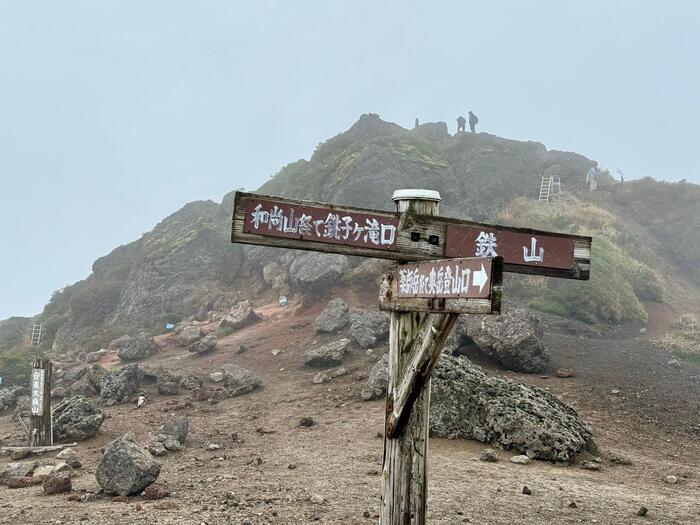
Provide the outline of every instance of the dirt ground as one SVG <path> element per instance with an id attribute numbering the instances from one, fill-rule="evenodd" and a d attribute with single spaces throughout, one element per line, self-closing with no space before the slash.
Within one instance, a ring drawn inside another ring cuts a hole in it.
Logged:
<path id="1" fill-rule="evenodd" d="M 5 524 L 272 524 L 316 523 L 339 524 L 377 523 L 379 503 L 384 403 L 359 401 L 360 382 L 353 373 L 368 371 L 372 361 L 363 351 L 355 350 L 346 364 L 352 373 L 321 386 L 310 383 L 315 372 L 302 367 L 302 351 L 317 339 L 311 325 L 322 304 L 294 314 L 298 304 L 282 308 L 271 304 L 261 310 L 266 320 L 222 339 L 212 357 L 195 357 L 173 344 L 168 335 L 159 339 L 165 348 L 146 363 L 207 376 L 225 362 L 236 362 L 261 374 L 265 388 L 220 403 L 194 402 L 188 408 L 176 408 L 176 401 L 186 399 L 186 394 L 170 397 L 149 395 L 145 407 L 138 410 L 128 404 L 106 409 L 108 416 L 98 436 L 75 447 L 83 466 L 74 482 L 74 491 L 98 491 L 94 473 L 103 445 L 131 429 L 142 444 L 171 415 L 185 413 L 190 417 L 190 433 L 184 451 L 163 457 L 159 482 L 172 490 L 172 497 L 152 503 L 136 496 L 123 503 L 106 498 L 84 503 L 69 501 L 66 496 L 43 496 L 41 486 L 22 489 L 0 488 L 0 523 Z M 576 408 L 593 427 L 604 465 L 599 472 L 535 461 L 523 466 L 507 462 L 512 454 L 501 450 L 498 464 L 477 461 L 482 443 L 431 439 L 429 453 L 429 524 L 691 524 L 700 523 L 700 369 L 684 365 L 679 369 L 668 365 L 670 357 L 636 331 L 595 330 L 551 317 L 543 319 L 554 368 L 575 367 L 578 376 L 570 379 L 504 372 L 473 355 L 474 360 L 492 372 L 546 388 Z M 0 417 L 0 437 L 21 432 L 17 423 L 7 414 Z M 619 465 L 608 460 L 612 453 L 630 459 L 631 465 Z M 310 415 L 316 423 L 308 428 L 299 426 L 299 418 Z M 250 348 L 245 354 L 233 354 L 241 342 Z M 649 508 L 646 518 L 636 515 L 641 506 Z M 218 451 L 206 451 L 209 443 L 223 445 Z M 677 485 L 665 482 L 668 475 L 678 476 Z M 324 503 L 312 503 L 311 496 L 322 496 Z M 531 495 L 521 494 L 524 485 L 531 489 Z M 283 350 L 273 357 L 272 349 Z"/>

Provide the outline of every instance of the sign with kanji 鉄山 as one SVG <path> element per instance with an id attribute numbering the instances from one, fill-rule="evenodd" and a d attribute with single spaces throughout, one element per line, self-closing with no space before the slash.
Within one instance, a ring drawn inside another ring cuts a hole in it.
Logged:
<path id="1" fill-rule="evenodd" d="M 324 207 L 293 204 L 278 200 L 251 198 L 246 203 L 246 218 L 243 232 L 275 237 L 305 240 L 325 243 L 347 245 L 379 250 L 396 250 L 398 218 L 392 214 L 377 212 L 368 213 L 362 211 L 328 206 Z"/>
<path id="2" fill-rule="evenodd" d="M 534 232 L 530 233 L 515 231 L 511 229 L 481 226 L 477 227 L 464 225 L 448 225 L 447 232 L 445 255 L 451 257 L 464 257 L 468 256 L 485 257 L 502 256 L 505 263 L 514 265 L 531 266 L 539 266 L 556 269 L 573 270 L 575 266 L 575 239 L 570 236 Z"/>
<path id="3" fill-rule="evenodd" d="M 591 246 L 591 237 L 488 224 L 437 216 L 364 209 L 238 192 L 235 197 L 231 238 L 232 242 L 390 259 L 398 261 L 421 261 L 448 258 L 489 257 L 503 257 L 504 271 L 585 280 L 589 278 Z"/>
<path id="4" fill-rule="evenodd" d="M 44 393 L 45 371 L 44 369 L 33 368 L 31 376 L 31 415 L 39 416 L 43 416 L 44 406 Z"/>
<path id="5" fill-rule="evenodd" d="M 450 259 L 398 265 L 390 275 L 384 277 L 380 290 L 380 308 L 384 310 L 453 313 L 468 313 L 491 314 L 500 312 L 500 305 L 502 281 L 502 257 L 467 258 Z"/>

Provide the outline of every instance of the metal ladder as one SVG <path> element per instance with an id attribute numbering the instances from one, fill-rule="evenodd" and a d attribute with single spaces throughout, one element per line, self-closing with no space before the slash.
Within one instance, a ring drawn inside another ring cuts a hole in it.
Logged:
<path id="1" fill-rule="evenodd" d="M 43 323 L 34 323 L 32 329 L 30 341 L 31 346 L 38 346 L 40 345 L 43 326 Z"/>
<path id="2" fill-rule="evenodd" d="M 539 201 L 549 201 L 550 196 L 552 187 L 552 177 L 544 177 L 543 175 L 541 182 L 539 197 Z"/>

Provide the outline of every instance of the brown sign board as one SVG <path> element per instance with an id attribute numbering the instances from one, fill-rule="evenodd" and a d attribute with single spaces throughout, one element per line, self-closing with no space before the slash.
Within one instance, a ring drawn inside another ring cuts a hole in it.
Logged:
<path id="1" fill-rule="evenodd" d="M 405 262 L 467 257 L 500 256 L 504 259 L 503 271 L 585 280 L 589 278 L 591 241 L 589 237 L 486 224 L 444 217 L 374 210 L 240 192 L 235 195 L 232 225 L 232 242 L 390 259 Z"/>
<path id="2" fill-rule="evenodd" d="M 385 310 L 448 313 L 492 314 L 500 312 L 503 264 L 502 257 L 489 258 L 458 258 L 397 265 L 392 273 L 385 276 L 380 287 L 380 309 Z"/>
<path id="3" fill-rule="evenodd" d="M 496 227 L 449 225 L 447 229 L 445 252 L 446 257 L 485 257 L 502 256 L 506 264 L 552 268 L 566 270 L 573 270 L 575 266 L 575 242 L 573 238 L 542 233 L 525 233 Z"/>

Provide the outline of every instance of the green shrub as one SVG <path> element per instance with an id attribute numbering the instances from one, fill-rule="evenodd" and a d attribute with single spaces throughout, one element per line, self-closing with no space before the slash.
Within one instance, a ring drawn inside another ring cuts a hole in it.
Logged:
<path id="1" fill-rule="evenodd" d="M 2 377 L 2 386 L 18 385 L 19 386 L 29 386 L 31 373 L 32 364 L 34 360 L 43 357 L 43 352 L 38 347 L 19 347 L 9 350 L 0 352 L 0 377 Z"/>

